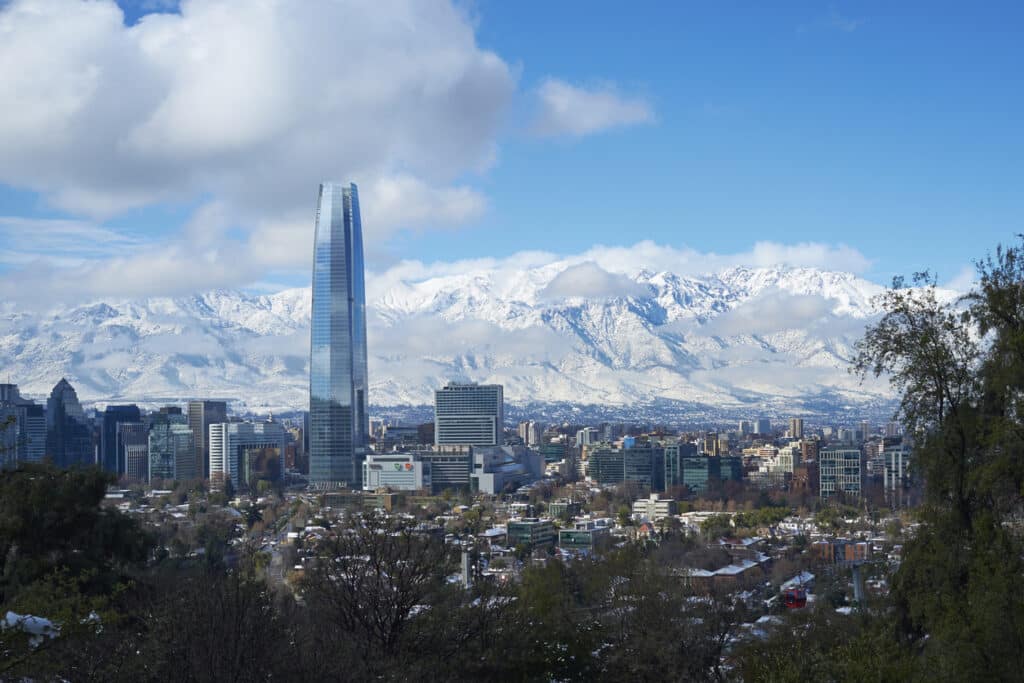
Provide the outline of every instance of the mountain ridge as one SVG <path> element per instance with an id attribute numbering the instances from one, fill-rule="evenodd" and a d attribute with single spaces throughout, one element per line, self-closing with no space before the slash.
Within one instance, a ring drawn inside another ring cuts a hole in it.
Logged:
<path id="1" fill-rule="evenodd" d="M 459 273 L 400 278 L 368 278 L 371 402 L 386 406 L 430 404 L 433 390 L 452 379 L 504 383 L 508 402 L 625 406 L 663 401 L 727 410 L 755 404 L 799 409 L 819 401 L 860 405 L 889 399 L 888 389 L 878 381 L 861 385 L 845 371 L 855 343 L 875 311 L 872 299 L 884 288 L 849 273 L 804 267 L 733 267 L 707 275 L 682 275 L 668 271 L 611 272 L 590 261 L 562 261 L 535 267 L 482 266 Z M 308 382 L 308 331 L 311 302 L 308 287 L 286 289 L 273 294 L 252 294 L 222 289 L 189 296 L 97 301 L 43 313 L 9 310 L 0 316 L 0 361 L 26 394 L 45 395 L 62 375 L 69 378 L 85 401 L 120 401 L 233 395 L 255 410 L 304 409 Z"/>

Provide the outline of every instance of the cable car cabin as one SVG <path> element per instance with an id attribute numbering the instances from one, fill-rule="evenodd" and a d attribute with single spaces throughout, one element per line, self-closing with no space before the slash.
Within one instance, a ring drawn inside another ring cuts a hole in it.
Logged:
<path id="1" fill-rule="evenodd" d="M 807 602 L 807 597 L 806 590 L 802 588 L 798 588 L 786 589 L 783 593 L 783 605 L 788 609 L 796 609 L 805 607 Z"/>

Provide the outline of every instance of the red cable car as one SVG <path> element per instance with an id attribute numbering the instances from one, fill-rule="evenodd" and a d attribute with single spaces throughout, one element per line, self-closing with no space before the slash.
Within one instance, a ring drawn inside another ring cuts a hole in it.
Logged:
<path id="1" fill-rule="evenodd" d="M 783 591 L 783 605 L 788 609 L 797 609 L 805 607 L 807 602 L 807 596 L 806 591 L 802 586 L 800 587 L 787 589 Z"/>

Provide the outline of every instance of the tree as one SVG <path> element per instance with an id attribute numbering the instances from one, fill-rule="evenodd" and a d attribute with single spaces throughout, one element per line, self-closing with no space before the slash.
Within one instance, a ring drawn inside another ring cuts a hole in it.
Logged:
<path id="1" fill-rule="evenodd" d="M 23 464 L 0 475 L 0 605 L 13 599 L 22 588 L 56 571 L 65 571 L 72 579 L 84 579 L 83 589 L 95 593 L 107 592 L 125 578 L 127 569 L 146 561 L 153 544 L 152 536 L 142 531 L 137 522 L 116 510 L 100 507 L 112 477 L 95 468 L 63 470 L 47 465 Z"/>
<path id="2" fill-rule="evenodd" d="M 1024 253 L 1019 246 L 1003 249 L 978 264 L 980 287 L 961 302 L 942 301 L 933 276 L 919 273 L 914 279 L 915 289 L 908 289 L 900 279 L 882 298 L 886 314 L 868 330 L 859 346 L 854 368 L 862 374 L 887 375 L 901 395 L 898 416 L 914 439 L 913 464 L 925 484 L 924 501 L 918 516 L 922 524 L 905 548 L 903 562 L 892 583 L 900 637 L 922 650 L 922 664 L 953 678 L 968 679 L 981 670 L 996 678 L 1015 678 L 1024 664 L 1024 622 L 1018 617 L 1024 609 L 1024 598 L 1016 588 L 1024 574 L 1023 545 L 1017 522 L 1022 506 L 1024 426 Z"/>
<path id="3" fill-rule="evenodd" d="M 410 524 L 400 520 L 371 515 L 353 515 L 335 536 L 317 546 L 317 560 L 307 571 L 301 589 L 314 624 L 312 648 L 328 652 L 337 651 L 361 676 L 375 677 L 406 660 L 401 655 L 406 652 L 421 653 L 428 651 L 432 636 L 422 616 L 447 590 L 447 577 L 455 571 L 455 564 L 441 538 L 420 533 Z"/>

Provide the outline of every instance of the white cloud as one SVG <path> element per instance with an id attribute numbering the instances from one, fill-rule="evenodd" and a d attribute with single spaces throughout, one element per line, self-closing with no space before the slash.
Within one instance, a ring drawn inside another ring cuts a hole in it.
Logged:
<path id="1" fill-rule="evenodd" d="M 0 253 L 0 264 L 19 265 L 37 261 L 44 257 L 67 266 L 80 264 L 86 259 L 114 255 L 144 244 L 144 240 L 96 225 L 87 221 L 59 219 L 36 219 L 13 216 L 0 216 L 0 242 L 4 246 Z"/>
<path id="2" fill-rule="evenodd" d="M 711 336 L 764 335 L 787 330 L 807 329 L 829 317 L 837 303 L 816 295 L 795 295 L 777 290 L 770 290 L 752 299 L 746 301 L 734 308 L 711 319 L 699 332 Z"/>
<path id="3" fill-rule="evenodd" d="M 40 230 L 8 241 L 0 263 L 19 269 L 0 280 L 0 295 L 42 302 L 116 295 L 178 294 L 224 286 L 245 286 L 276 270 L 309 267 L 316 186 L 321 180 L 358 181 L 363 195 L 364 229 L 373 244 L 402 229 L 433 229 L 458 226 L 479 218 L 487 209 L 486 199 L 462 179 L 493 164 L 499 127 L 515 89 L 515 77 L 502 58 L 477 46 L 473 20 L 448 0 L 309 0 L 299 11 L 287 0 L 270 0 L 243 8 L 224 0 L 190 0 L 177 13 L 145 15 L 135 26 L 124 26 L 122 11 L 110 0 L 19 0 L 0 7 L 0 183 L 41 192 L 54 206 L 94 220 L 33 222 Z M 104 219 L 130 209 L 165 202 L 192 202 L 199 196 L 204 201 L 176 235 L 141 240 L 100 226 Z M 0 231 L 6 235 L 28 219 L 0 220 Z"/>
<path id="4" fill-rule="evenodd" d="M 389 197 L 394 206 L 420 206 L 431 191 L 430 216 L 439 223 L 460 222 L 480 214 L 483 201 L 466 187 L 449 185 L 466 172 L 485 168 L 494 160 L 496 132 L 515 88 L 515 78 L 503 60 L 476 45 L 473 22 L 448 0 L 394 0 L 387 2 L 309 0 L 298 12 L 292 2 L 273 0 L 243 7 L 221 0 L 193 0 L 182 5 L 180 14 L 150 14 L 129 28 L 113 1 L 23 0 L 0 8 L 0 141 L 0 182 L 42 192 L 59 207 L 99 218 L 159 201 L 214 196 L 237 223 L 250 224 L 256 217 L 277 220 L 300 208 L 310 215 L 313 189 L 320 180 L 357 180 Z M 422 219 L 427 211 L 380 210 L 378 221 L 367 221 L 367 231 L 384 233 Z"/>
<path id="5" fill-rule="evenodd" d="M 680 274 L 696 274 L 714 272 L 734 266 L 767 267 L 781 265 L 796 267 L 813 267 L 858 273 L 866 270 L 872 262 L 857 250 L 845 245 L 831 245 L 820 243 L 801 243 L 789 245 L 773 242 L 756 242 L 750 250 L 733 254 L 719 254 L 711 252 L 702 252 L 686 247 L 678 248 L 649 241 L 641 241 L 631 246 L 623 247 L 595 246 L 580 257 L 592 260 L 604 268 L 616 272 L 624 272 L 625 268 L 643 267 L 649 270 L 659 271 L 663 270 Z"/>
<path id="6" fill-rule="evenodd" d="M 978 282 L 978 275 L 977 268 L 973 266 L 963 266 L 957 274 L 943 285 L 944 289 L 952 290 L 959 294 L 965 294 L 974 288 Z"/>
<path id="7" fill-rule="evenodd" d="M 599 132 L 610 128 L 650 123 L 656 118 L 651 104 L 642 98 L 621 96 L 611 84 L 591 88 L 579 87 L 558 79 L 550 78 L 542 83 L 537 92 L 540 109 L 533 127 L 535 133 L 542 136 L 552 136 L 567 135 L 579 137 Z"/>
<path id="8" fill-rule="evenodd" d="M 541 293 L 542 297 L 548 299 L 578 298 L 600 299 L 629 296 L 643 296 L 650 293 L 647 288 L 623 275 L 610 273 L 590 260 L 582 263 L 568 267 L 553 278 Z"/>

